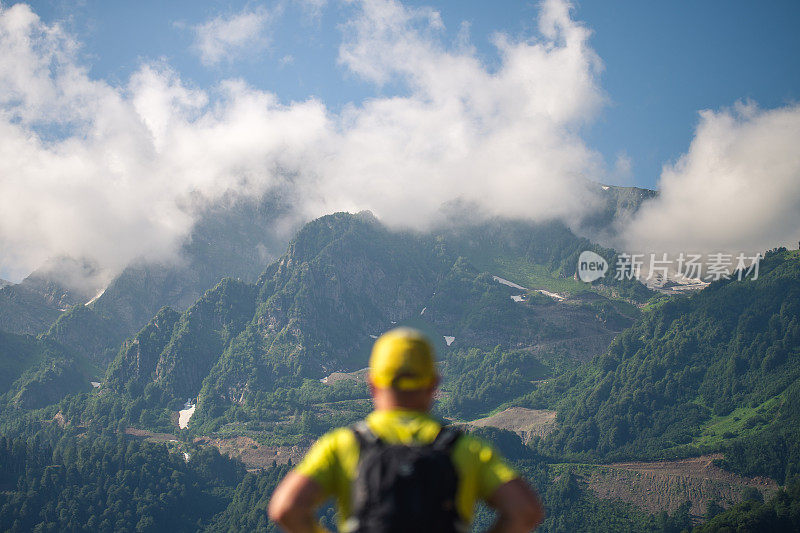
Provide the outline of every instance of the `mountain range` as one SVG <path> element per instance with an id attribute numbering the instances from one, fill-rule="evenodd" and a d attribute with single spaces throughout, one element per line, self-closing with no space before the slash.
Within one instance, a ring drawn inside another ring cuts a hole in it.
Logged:
<path id="1" fill-rule="evenodd" d="M 350 372 L 366 366 L 368 352 L 374 337 L 398 324 L 415 324 L 431 333 L 443 353 L 474 350 L 491 351 L 498 346 L 516 352 L 542 350 L 551 345 L 560 349 L 552 364 L 586 359 L 603 350 L 619 330 L 632 323 L 638 311 L 635 305 L 601 295 L 611 291 L 647 296 L 632 281 L 599 283 L 591 291 L 558 271 L 576 263 L 579 252 L 592 244 L 576 236 L 561 224 L 541 226 L 498 221 L 432 234 L 390 231 L 368 212 L 355 214 L 339 213 L 323 217 L 304 226 L 283 254 L 253 284 L 231 279 L 223 280 L 182 314 L 164 307 L 146 327 L 125 344 L 109 367 L 105 381 L 116 393 L 138 395 L 147 389 L 159 407 L 187 398 L 198 398 L 196 420 L 218 426 L 231 417 L 259 425 L 262 412 L 274 403 L 271 396 L 311 381 L 315 383 L 334 372 Z M 573 282 L 581 291 L 548 297 L 535 290 L 510 287 L 506 279 L 474 267 L 468 255 L 502 257 L 516 267 L 526 258 L 537 257 L 540 263 L 530 263 L 536 276 L 549 271 L 556 283 Z"/>
<path id="2" fill-rule="evenodd" d="M 646 191 L 601 186 L 608 209 L 573 229 L 560 222 L 537 223 L 505 219 L 461 220 L 424 232 L 388 228 L 369 212 L 331 214 L 302 225 L 287 244 L 274 228 L 284 212 L 278 202 L 234 200 L 227 207 L 209 207 L 182 249 L 182 262 L 131 265 L 103 289 L 59 283 L 53 267 L 0 289 L 0 389 L 0 426 L 9 438 L 79 439 L 88 432 L 112 439 L 143 438 L 217 466 L 190 466 L 203 495 L 223 494 L 214 506 L 185 517 L 212 529 L 267 527 L 263 513 L 246 519 L 232 510 L 250 501 L 259 506 L 277 478 L 281 463 L 299 454 L 326 429 L 357 420 L 370 409 L 363 372 L 373 340 L 398 324 L 424 329 L 436 346 L 443 383 L 435 413 L 493 440 L 541 488 L 552 515 L 544 530 L 612 530 L 611 525 L 642 531 L 687 527 L 700 505 L 719 505 L 708 517 L 757 493 L 771 495 L 779 484 L 789 484 L 800 466 L 800 361 L 800 254 L 780 248 L 766 254 L 757 279 L 720 280 L 695 293 L 670 296 L 654 293 L 636 280 L 616 280 L 611 272 L 590 285 L 575 278 L 578 255 L 590 249 L 614 265 L 617 254 L 584 236 L 607 231 L 654 195 Z M 595 495 L 632 479 L 617 461 L 690 461 L 699 456 L 728 476 L 698 497 L 691 485 L 685 490 L 689 508 L 672 502 L 661 517 Z M 206 453 L 208 448 L 220 449 L 263 471 L 243 479 L 242 470 Z M 60 273 L 92 271 L 91 263 L 62 260 Z M 207 468 L 228 472 L 222 485 L 208 482 Z M 773 480 L 762 486 L 752 476 Z M 524 418 L 546 424 L 533 428 Z"/>

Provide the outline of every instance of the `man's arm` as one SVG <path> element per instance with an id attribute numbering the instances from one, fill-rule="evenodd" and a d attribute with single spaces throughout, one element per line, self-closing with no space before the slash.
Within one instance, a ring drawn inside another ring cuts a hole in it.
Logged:
<path id="1" fill-rule="evenodd" d="M 526 533 L 537 527 L 544 520 L 544 510 L 539 498 L 527 483 L 519 477 L 500 485 L 486 502 L 497 511 L 497 519 L 488 533 Z"/>
<path id="2" fill-rule="evenodd" d="M 324 498 L 324 492 L 322 486 L 313 479 L 305 475 L 291 471 L 281 482 L 275 490 L 270 500 L 269 507 L 269 517 L 287 531 L 291 533 L 311 533 L 325 531 L 319 524 L 315 516 L 316 509 L 322 502 Z"/>

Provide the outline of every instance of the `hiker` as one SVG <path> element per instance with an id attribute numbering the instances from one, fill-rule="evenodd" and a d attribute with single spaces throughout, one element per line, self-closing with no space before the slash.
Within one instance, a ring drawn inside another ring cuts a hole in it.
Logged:
<path id="1" fill-rule="evenodd" d="M 334 429 L 320 438 L 310 449 L 300 464 L 285 477 L 276 489 L 269 504 L 269 517 L 291 533 L 324 531 L 315 517 L 316 509 L 328 498 L 334 496 L 338 509 L 338 525 L 341 532 L 453 532 L 469 530 L 476 501 L 483 500 L 497 512 L 497 518 L 490 532 L 528 532 L 543 520 L 544 511 L 537 495 L 491 446 L 477 438 L 441 424 L 429 415 L 439 378 L 435 368 L 433 347 L 419 331 L 409 328 L 396 328 L 377 338 L 371 353 L 368 379 L 374 410 L 367 418 L 349 427 Z"/>

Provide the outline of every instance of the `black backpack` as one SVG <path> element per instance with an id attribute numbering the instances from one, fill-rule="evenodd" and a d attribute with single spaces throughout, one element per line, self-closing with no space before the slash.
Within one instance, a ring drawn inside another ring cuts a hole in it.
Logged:
<path id="1" fill-rule="evenodd" d="M 360 533 L 427 533 L 452 533 L 469 530 L 459 518 L 455 500 L 458 478 L 450 456 L 454 444 L 461 435 L 459 430 L 444 426 L 431 444 L 409 446 L 388 444 L 372 432 L 364 420 L 351 426 L 360 447 L 357 475 L 352 488 L 352 513 L 345 530 Z"/>

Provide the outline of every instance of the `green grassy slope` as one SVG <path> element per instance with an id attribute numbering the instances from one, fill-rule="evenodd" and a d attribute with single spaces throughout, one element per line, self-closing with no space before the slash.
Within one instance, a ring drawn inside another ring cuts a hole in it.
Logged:
<path id="1" fill-rule="evenodd" d="M 800 427 L 797 393 L 800 385 L 800 257 L 797 252 L 777 251 L 766 255 L 758 280 L 721 280 L 696 295 L 670 300 L 645 313 L 637 323 L 617 338 L 606 353 L 586 367 L 558 378 L 528 398 L 534 405 L 556 405 L 559 410 L 559 429 L 540 445 L 545 453 L 568 453 L 606 459 L 628 456 L 656 457 L 726 448 L 738 438 L 774 430 L 777 419 L 785 428 Z M 777 475 L 772 468 L 771 475 L 783 476 L 787 465 Z"/>

